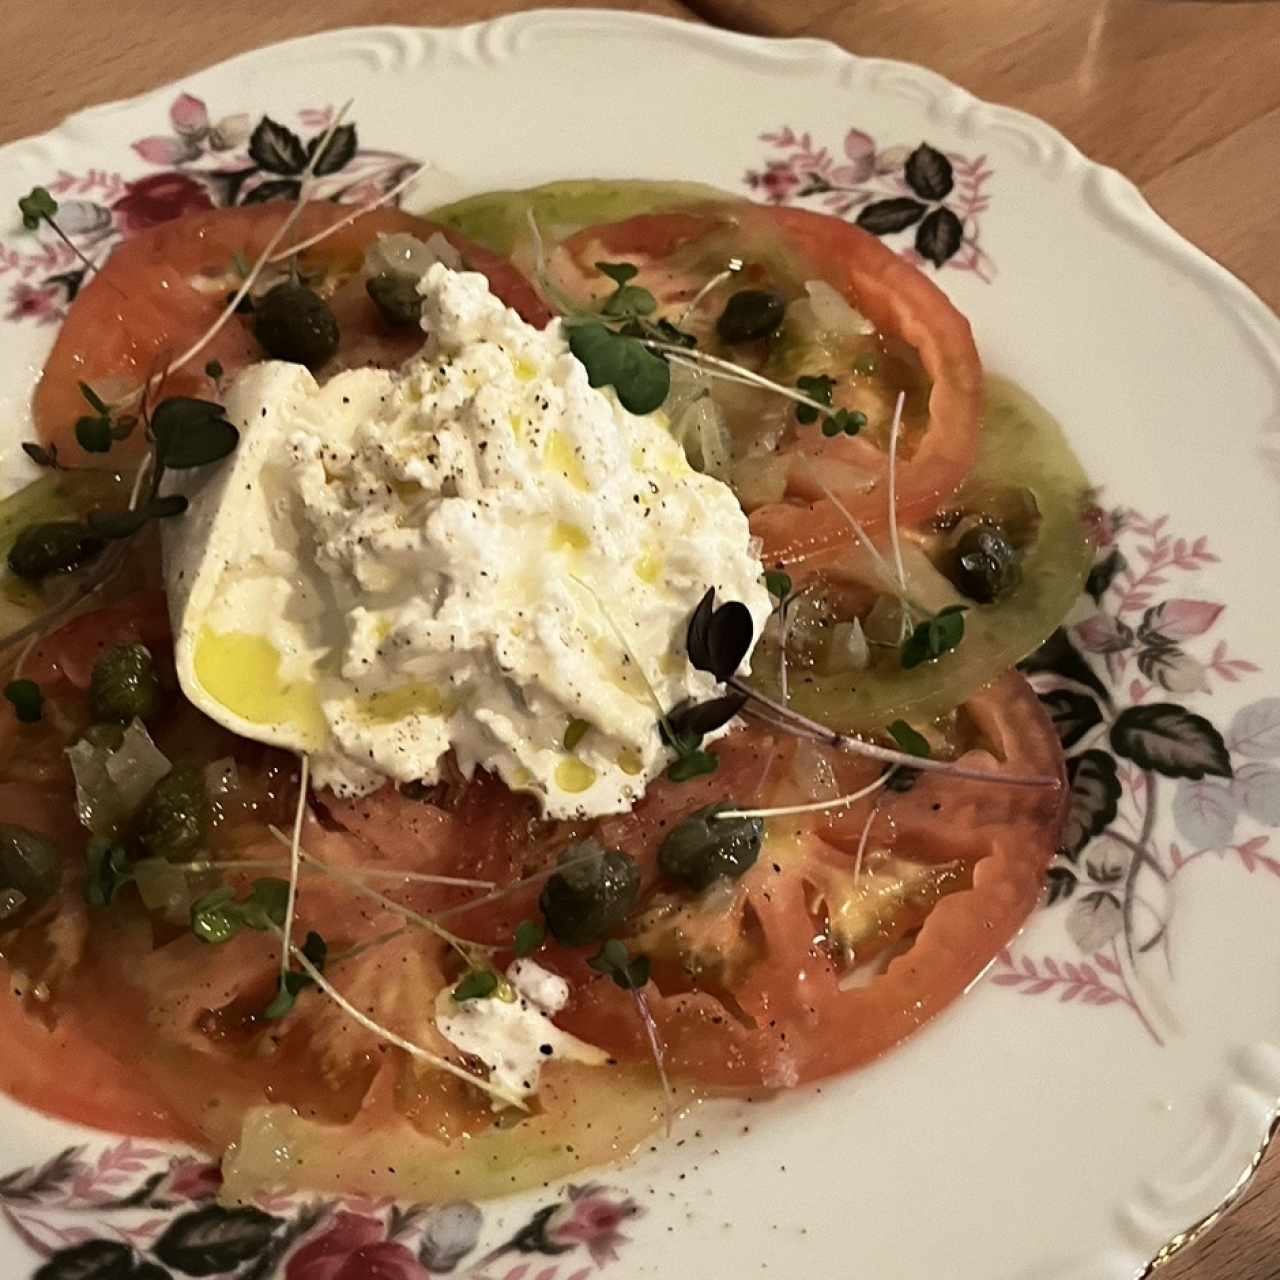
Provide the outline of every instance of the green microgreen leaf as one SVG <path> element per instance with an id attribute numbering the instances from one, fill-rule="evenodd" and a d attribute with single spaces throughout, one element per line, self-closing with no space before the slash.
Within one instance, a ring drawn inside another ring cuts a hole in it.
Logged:
<path id="1" fill-rule="evenodd" d="M 904 720 L 898 719 L 888 726 L 888 733 L 903 752 L 922 758 L 929 758 L 931 751 L 927 739 Z"/>
<path id="2" fill-rule="evenodd" d="M 651 292 L 644 288 L 627 285 L 621 287 L 607 299 L 602 308 L 602 313 L 615 318 L 635 317 L 649 315 L 656 309 L 657 303 Z"/>
<path id="3" fill-rule="evenodd" d="M 668 319 L 662 318 L 650 325 L 650 329 L 659 340 L 668 342 L 691 349 L 697 346 L 697 340 L 696 336 L 679 328 Z"/>
<path id="4" fill-rule="evenodd" d="M 513 949 L 516 956 L 522 958 L 532 955 L 543 945 L 546 937 L 546 928 L 542 922 L 526 919 L 518 924 L 515 931 Z"/>
<path id="5" fill-rule="evenodd" d="M 608 975 L 622 990 L 637 990 L 643 987 L 649 980 L 651 966 L 648 957 L 641 955 L 631 956 L 626 944 L 616 939 L 610 939 L 604 943 L 599 952 L 588 960 L 588 964 L 597 971 Z"/>
<path id="6" fill-rule="evenodd" d="M 134 510 L 121 512 L 92 512 L 87 518 L 88 527 L 100 537 L 113 540 L 126 539 L 133 536 L 153 519 L 171 518 L 183 514 L 188 506 L 188 499 L 179 493 L 152 499 L 149 503 Z"/>
<path id="7" fill-rule="evenodd" d="M 451 998 L 459 1003 L 475 999 L 491 998 L 499 986 L 499 976 L 491 970 L 476 969 L 468 972 L 458 981 L 451 994 Z"/>
<path id="8" fill-rule="evenodd" d="M 600 261 L 594 264 L 596 269 L 613 281 L 620 288 L 625 287 L 638 273 L 638 268 L 632 264 L 626 263 L 612 263 Z"/>
<path id="9" fill-rule="evenodd" d="M 21 444 L 22 451 L 37 465 L 45 468 L 56 469 L 58 466 L 56 445 L 45 447 L 30 441 L 26 441 Z"/>
<path id="10" fill-rule="evenodd" d="M 716 608 L 714 601 L 714 588 L 709 588 L 692 614 L 686 633 L 686 648 L 690 661 L 695 668 L 713 675 L 721 683 L 728 681 L 735 673 L 749 651 L 754 633 L 754 621 L 748 608 L 739 601 L 730 601 Z"/>
<path id="11" fill-rule="evenodd" d="M 35 230 L 43 219 L 51 219 L 58 211 L 58 204 L 46 188 L 36 185 L 29 193 L 17 200 L 24 227 L 28 230 Z"/>
<path id="12" fill-rule="evenodd" d="M 670 387 L 670 371 L 666 362 L 649 350 L 637 339 L 616 333 L 598 321 L 589 321 L 570 326 L 569 341 L 571 353 L 585 366 L 591 387 L 613 386 L 623 407 L 635 414 L 649 413 L 660 407 L 667 397 Z"/>
<path id="13" fill-rule="evenodd" d="M 40 686 L 34 681 L 29 679 L 16 679 L 9 682 L 3 689 L 5 698 L 12 704 L 17 718 L 21 723 L 28 724 L 39 722 L 42 717 L 42 707 L 44 699 Z"/>
<path id="14" fill-rule="evenodd" d="M 151 415 L 150 429 L 154 440 L 158 465 L 166 469 L 186 469 L 208 465 L 228 456 L 238 444 L 240 432 L 225 418 L 222 406 L 213 402 L 187 397 L 170 397 L 159 403 Z"/>
<path id="15" fill-rule="evenodd" d="M 905 669 L 911 669 L 929 661 L 934 660 L 955 649 L 963 639 L 965 606 L 949 606 L 930 618 L 917 624 L 903 642 L 900 653 L 901 666 Z"/>
<path id="16" fill-rule="evenodd" d="M 574 751 L 590 728 L 589 721 L 575 717 L 570 719 L 563 736 L 563 744 L 564 750 L 570 752 Z"/>
<path id="17" fill-rule="evenodd" d="M 677 748 L 679 752 L 677 759 L 666 769 L 666 776 L 673 782 L 683 782 L 713 773 L 717 770 L 719 762 L 718 757 L 714 754 L 699 748 L 688 749 L 681 751 Z"/>
<path id="18" fill-rule="evenodd" d="M 254 881 L 248 897 L 236 902 L 233 889 L 225 886 L 213 890 L 194 903 L 191 910 L 191 927 L 196 936 L 206 943 L 219 944 L 227 941 L 246 927 L 261 931 L 282 927 L 286 916 L 289 885 L 287 881 L 277 878 L 262 878 Z"/>
<path id="19" fill-rule="evenodd" d="M 793 586 L 791 577 L 785 572 L 778 570 L 771 570 L 764 573 L 764 581 L 769 594 L 781 602 L 791 594 Z"/>
<path id="20" fill-rule="evenodd" d="M 78 388 L 84 398 L 97 415 L 108 418 L 111 414 L 110 406 L 101 398 L 86 381 L 78 381 Z"/>
<path id="21" fill-rule="evenodd" d="M 799 376 L 796 385 L 798 390 L 823 405 L 830 406 L 835 385 L 835 380 L 827 375 Z M 817 421 L 820 410 L 810 405 L 799 405 L 796 409 L 796 418 L 799 423 L 807 425 Z"/>
<path id="22" fill-rule="evenodd" d="M 83 895 L 90 906 L 106 907 L 111 905 L 119 891 L 134 879 L 127 850 L 120 844 L 103 837 L 97 836 L 90 839 L 86 848 L 86 877 Z"/>
<path id="23" fill-rule="evenodd" d="M 112 424 L 108 416 L 86 416 L 79 417 L 75 426 L 76 439 L 81 448 L 90 453 L 107 453 L 113 444 Z"/>
<path id="24" fill-rule="evenodd" d="M 269 1020 L 280 1020 L 287 1016 L 292 1010 L 300 993 L 307 988 L 316 984 L 310 974 L 300 970 L 288 969 L 281 975 L 278 993 L 263 1012 L 263 1017 Z M 319 972 L 323 972 L 328 951 L 327 944 L 318 932 L 310 931 L 306 936 L 301 952 Z"/>

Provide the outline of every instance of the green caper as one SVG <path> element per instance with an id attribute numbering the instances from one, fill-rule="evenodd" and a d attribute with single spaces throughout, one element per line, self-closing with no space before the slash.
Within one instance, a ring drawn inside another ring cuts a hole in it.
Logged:
<path id="1" fill-rule="evenodd" d="M 383 318 L 389 325 L 399 328 L 414 328 L 420 324 L 422 299 L 417 290 L 417 282 L 410 277 L 388 273 L 382 273 L 369 279 L 366 284 L 366 290 Z"/>
<path id="2" fill-rule="evenodd" d="M 201 772 L 190 765 L 179 765 L 157 782 L 143 803 L 137 816 L 136 837 L 149 855 L 179 861 L 191 856 L 206 843 L 211 823 L 211 806 Z"/>
<path id="3" fill-rule="evenodd" d="M 159 702 L 159 684 L 150 652 L 143 644 L 134 643 L 114 647 L 102 655 L 93 668 L 90 687 L 90 708 L 95 719 L 102 722 L 128 723 L 135 718 L 145 720 L 153 714 Z"/>
<path id="4" fill-rule="evenodd" d="M 696 890 L 703 890 L 720 878 L 736 879 L 746 873 L 756 862 L 762 845 L 764 825 L 760 818 L 720 818 L 716 816 L 732 806 L 720 803 L 696 811 L 669 832 L 659 848 L 658 861 L 662 872 L 670 879 Z"/>
<path id="5" fill-rule="evenodd" d="M 337 321 L 327 303 L 313 289 L 287 280 L 275 286 L 256 302 L 254 312 L 254 333 L 265 351 L 273 358 L 301 364 L 312 370 L 318 369 L 334 356 L 338 348 L 340 335 Z"/>
<path id="6" fill-rule="evenodd" d="M 600 942 L 623 925 L 638 894 L 640 882 L 639 868 L 631 857 L 619 851 L 606 849 L 595 840 L 587 839 L 571 845 L 561 856 L 562 867 L 549 879 L 542 892 L 539 904 L 549 929 L 558 942 L 570 946 L 584 946 Z"/>
<path id="7" fill-rule="evenodd" d="M 958 538 L 952 554 L 948 577 L 964 595 L 980 603 L 990 603 L 1004 596 L 1017 587 L 1021 580 L 1021 568 L 1017 552 L 999 525 L 983 523 L 972 526 Z"/>
<path id="8" fill-rule="evenodd" d="M 787 302 L 778 294 L 765 290 L 746 289 L 736 292 L 729 299 L 716 324 L 717 333 L 727 343 L 741 343 L 765 337 L 779 328 Z"/>
<path id="9" fill-rule="evenodd" d="M 0 823 L 0 889 L 16 889 L 27 902 L 42 902 L 53 896 L 60 889 L 62 877 L 62 858 L 58 848 L 47 836 L 14 824 Z"/>
<path id="10" fill-rule="evenodd" d="M 26 527 L 19 533 L 8 554 L 8 566 L 14 574 L 28 581 L 39 581 L 53 573 L 72 572 L 100 553 L 105 545 L 104 540 L 82 523 L 74 521 L 56 521 L 36 524 Z"/>

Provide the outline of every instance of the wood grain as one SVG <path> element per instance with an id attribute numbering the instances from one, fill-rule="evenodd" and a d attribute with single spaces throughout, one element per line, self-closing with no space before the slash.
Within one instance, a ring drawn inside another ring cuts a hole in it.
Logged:
<path id="1" fill-rule="evenodd" d="M 1273 306 L 1280 304 L 1280 256 L 1273 244 L 1280 215 L 1280 2 L 1207 3 L 1200 0 L 712 0 L 568 0 L 566 8 L 590 4 L 704 19 L 758 34 L 823 36 L 861 53 L 925 63 L 984 97 L 1030 110 L 1059 127 L 1088 153 L 1134 177 L 1163 216 L 1253 286 Z M 42 131 L 82 106 L 139 92 L 251 47 L 329 27 L 384 22 L 449 25 L 534 6 L 528 0 L 159 0 L 5 0 L 0 64 L 0 141 Z M 1160 1274 L 1168 1280 L 1280 1280 L 1280 1147 L 1279 1143 L 1232 1214 L 1218 1228 L 1178 1255 Z"/>

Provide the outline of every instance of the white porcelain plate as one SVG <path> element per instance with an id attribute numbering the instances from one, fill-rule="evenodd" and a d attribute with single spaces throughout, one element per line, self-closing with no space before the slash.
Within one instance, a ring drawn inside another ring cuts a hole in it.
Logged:
<path id="1" fill-rule="evenodd" d="M 1274 632 L 1280 596 L 1273 560 L 1280 537 L 1280 323 L 1252 294 L 1163 224 L 1124 177 L 1092 164 L 1038 120 L 980 102 L 930 72 L 893 62 L 857 59 L 826 43 L 755 40 L 696 26 L 614 13 L 535 12 L 461 30 L 371 29 L 329 33 L 257 51 L 132 101 L 97 108 L 0 153 L 1 402 L 8 481 L 25 475 L 26 399 L 81 267 L 51 235 L 20 230 L 15 200 L 38 182 L 59 198 L 62 224 L 92 258 L 137 229 L 196 207 L 291 189 L 293 140 L 316 137 L 337 103 L 353 97 L 358 146 L 326 180 L 328 193 L 359 200 L 419 158 L 435 164 L 414 205 L 564 177 L 676 177 L 862 219 L 929 272 L 972 320 L 987 367 L 1020 381 L 1064 423 L 1109 512 L 1092 597 L 1039 681 L 1052 693 L 1077 784 L 1077 852 L 1052 871 L 1052 901 L 960 1005 L 871 1069 L 764 1104 L 708 1106 L 676 1136 L 586 1186 L 556 1186 L 509 1201 L 414 1210 L 282 1200 L 229 1214 L 214 1205 L 215 1177 L 204 1160 L 76 1130 L 3 1105 L 0 1272 L 17 1280 L 142 1280 L 225 1274 L 245 1280 L 417 1280 L 443 1272 L 485 1280 L 585 1280 L 601 1268 L 616 1277 L 945 1277 L 951 1280 L 1115 1280 L 1139 1274 L 1169 1241 L 1214 1211 L 1253 1165 L 1280 1098 L 1280 710 Z M 922 143 L 948 158 L 914 189 L 903 162 Z M 251 154 L 248 133 L 266 114 L 286 131 L 274 153 Z"/>

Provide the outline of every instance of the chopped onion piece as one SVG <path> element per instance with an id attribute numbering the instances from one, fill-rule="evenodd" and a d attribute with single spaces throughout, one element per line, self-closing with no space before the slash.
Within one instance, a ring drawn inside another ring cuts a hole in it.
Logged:
<path id="1" fill-rule="evenodd" d="M 189 876 L 185 869 L 174 865 L 163 858 L 146 858 L 134 864 L 133 871 L 141 900 L 147 909 L 161 913 L 166 920 L 175 924 L 188 924 L 194 898 Z"/>
<path id="2" fill-rule="evenodd" d="M 77 814 L 83 826 L 95 834 L 106 835 L 114 833 L 121 823 L 132 815 L 155 784 L 171 770 L 172 764 L 156 747 L 140 720 L 136 719 L 125 729 L 120 747 L 113 751 L 83 738 L 66 751 L 76 783 Z"/>
<path id="3" fill-rule="evenodd" d="M 400 232 L 379 235 L 365 253 L 365 272 L 371 276 L 387 273 L 419 280 L 428 268 L 438 262 L 453 270 L 462 270 L 464 264 L 459 251 L 439 232 L 433 233 L 425 242 L 410 234 Z"/>
<path id="4" fill-rule="evenodd" d="M 805 283 L 805 287 L 817 326 L 821 330 L 844 336 L 865 336 L 874 334 L 876 328 L 867 318 L 853 308 L 847 300 L 826 281 L 812 280 Z"/>
<path id="5" fill-rule="evenodd" d="M 832 630 L 825 668 L 831 674 L 863 670 L 868 666 L 870 658 L 868 642 L 858 619 L 836 623 Z"/>

